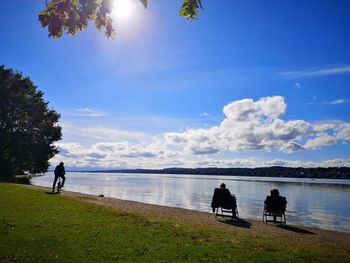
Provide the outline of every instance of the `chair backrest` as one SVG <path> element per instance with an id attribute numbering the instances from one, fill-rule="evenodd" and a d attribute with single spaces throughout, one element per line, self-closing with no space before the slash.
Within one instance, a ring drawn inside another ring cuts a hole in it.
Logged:
<path id="1" fill-rule="evenodd" d="M 219 188 L 215 188 L 211 206 L 213 208 L 215 208 L 220 207 L 228 209 L 232 209 L 236 207 L 236 200 L 235 196 L 231 195 L 230 191 L 227 189 Z"/>
<path id="2" fill-rule="evenodd" d="M 285 197 L 281 196 L 271 197 L 273 196 L 267 196 L 266 198 L 265 205 L 266 211 L 272 213 L 284 213 L 286 209 L 286 207 L 287 201 Z"/>

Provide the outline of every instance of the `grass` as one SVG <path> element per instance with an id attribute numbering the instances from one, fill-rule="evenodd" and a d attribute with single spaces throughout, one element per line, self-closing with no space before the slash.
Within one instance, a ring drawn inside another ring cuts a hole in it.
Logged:
<path id="1" fill-rule="evenodd" d="M 290 244 L 281 242 L 277 238 L 259 236 L 246 231 L 233 231 L 229 233 L 222 230 L 206 226 L 192 227 L 181 222 L 167 221 L 160 218 L 147 218 L 141 215 L 128 213 L 105 207 L 81 202 L 73 198 L 60 195 L 49 195 L 39 190 L 35 190 L 12 184 L 0 183 L 0 262 L 350 262 L 349 255 L 338 251 L 326 250 L 321 246 L 310 246 L 306 247 L 296 242 Z"/>

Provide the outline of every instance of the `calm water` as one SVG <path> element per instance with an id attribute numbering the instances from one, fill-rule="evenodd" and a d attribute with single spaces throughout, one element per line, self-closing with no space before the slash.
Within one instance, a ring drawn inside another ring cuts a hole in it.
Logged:
<path id="1" fill-rule="evenodd" d="M 106 197 L 137 201 L 145 203 L 184 208 L 201 211 L 211 212 L 210 206 L 214 188 L 219 186 L 223 182 L 237 198 L 240 218 L 262 219 L 263 200 L 272 188 L 278 188 L 281 194 L 287 197 L 288 202 L 286 215 L 288 224 L 295 224 L 313 226 L 350 233 L 350 180 L 341 180 L 274 178 L 246 177 L 236 176 L 216 176 L 182 175 L 135 174 L 83 173 L 72 172 L 67 174 L 67 180 L 64 190 L 97 195 L 102 194 Z M 43 186 L 52 186 L 53 178 L 53 173 L 48 173 L 43 176 L 32 179 L 32 184 Z"/>

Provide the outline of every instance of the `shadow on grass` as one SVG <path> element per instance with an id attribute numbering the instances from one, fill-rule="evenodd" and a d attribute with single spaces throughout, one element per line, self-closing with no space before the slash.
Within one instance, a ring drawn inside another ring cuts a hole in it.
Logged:
<path id="1" fill-rule="evenodd" d="M 45 194 L 52 195 L 56 195 L 61 193 L 55 192 L 45 192 Z"/>
<path id="2" fill-rule="evenodd" d="M 277 225 L 277 227 L 290 231 L 303 234 L 315 235 L 315 233 L 305 229 L 300 228 L 293 226 L 285 225 L 287 226 L 283 225 Z"/>
<path id="3" fill-rule="evenodd" d="M 5 183 L 11 183 L 22 184 L 29 185 L 30 183 L 31 176 L 23 175 L 18 175 L 14 177 L 0 177 L 0 182 Z"/>
<path id="4" fill-rule="evenodd" d="M 250 229 L 252 224 L 249 222 L 245 220 L 241 219 L 228 219 L 224 220 L 217 220 L 220 222 L 236 227 L 245 228 Z"/>

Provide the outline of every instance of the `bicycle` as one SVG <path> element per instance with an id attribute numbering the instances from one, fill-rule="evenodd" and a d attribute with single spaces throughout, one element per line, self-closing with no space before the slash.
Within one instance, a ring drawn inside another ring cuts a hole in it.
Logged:
<path id="1" fill-rule="evenodd" d="M 57 193 L 60 193 L 62 186 L 61 177 L 58 177 L 57 188 Z"/>

